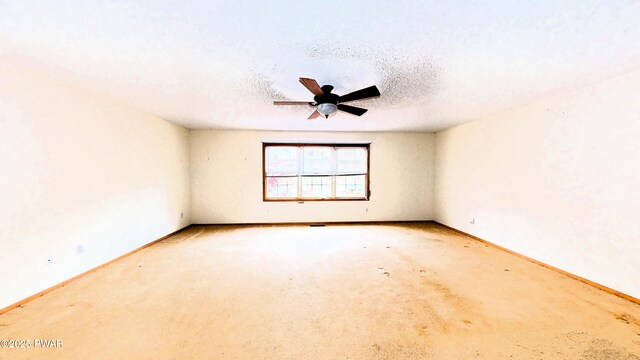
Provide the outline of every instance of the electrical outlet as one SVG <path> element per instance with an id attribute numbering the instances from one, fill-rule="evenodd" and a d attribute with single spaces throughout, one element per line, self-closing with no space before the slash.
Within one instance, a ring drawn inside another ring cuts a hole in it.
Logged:
<path id="1" fill-rule="evenodd" d="M 52 265 L 53 261 L 53 257 L 49 256 L 46 259 L 45 263 L 47 266 Z"/>
<path id="2" fill-rule="evenodd" d="M 79 254 L 85 253 L 84 252 L 84 245 L 82 244 L 78 244 L 76 247 L 76 253 Z"/>
<path id="3" fill-rule="evenodd" d="M 184 218 L 184 214 L 182 212 L 180 213 L 181 219 Z"/>
<path id="4" fill-rule="evenodd" d="M 471 218 L 469 222 L 471 224 L 475 224 L 475 218 Z"/>

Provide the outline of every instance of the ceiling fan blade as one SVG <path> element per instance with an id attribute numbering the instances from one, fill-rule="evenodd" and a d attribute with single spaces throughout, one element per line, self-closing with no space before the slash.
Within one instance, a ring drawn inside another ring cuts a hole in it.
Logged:
<path id="1" fill-rule="evenodd" d="M 300 101 L 274 101 L 273 104 L 276 105 L 311 105 L 311 103 L 310 102 Z"/>
<path id="2" fill-rule="evenodd" d="M 337 106 L 339 110 L 344 111 L 350 113 L 354 115 L 360 116 L 367 112 L 368 110 L 366 109 L 352 106 L 340 104 L 337 105 Z"/>
<path id="3" fill-rule="evenodd" d="M 300 83 L 316 96 L 321 96 L 324 94 L 323 91 L 318 84 L 316 80 L 308 78 L 299 78 Z"/>
<path id="4" fill-rule="evenodd" d="M 316 109 L 308 118 L 308 120 L 312 120 L 317 118 L 322 116 L 321 115 Z"/>
<path id="5" fill-rule="evenodd" d="M 345 95 L 341 96 L 338 101 L 340 103 L 358 100 L 374 97 L 380 96 L 380 92 L 375 85 L 366 88 L 355 91 Z"/>

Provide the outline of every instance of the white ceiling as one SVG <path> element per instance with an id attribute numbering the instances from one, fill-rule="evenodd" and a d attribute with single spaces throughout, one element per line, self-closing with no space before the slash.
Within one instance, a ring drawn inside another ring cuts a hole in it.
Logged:
<path id="1" fill-rule="evenodd" d="M 384 0 L 350 1 L 153 1 L 0 1 L 0 55 L 38 67 L 80 87 L 96 92 L 189 128 L 269 129 L 274 130 L 437 131 L 550 94 L 623 73 L 640 66 L 640 0 L 593 0 L 393 1 Z M 371 110 L 360 118 L 341 112 L 329 119 L 305 120 L 313 109 L 306 107 L 275 107 L 271 100 L 312 100 L 312 95 L 298 83 L 298 77 L 312 77 L 321 84 L 333 84 L 338 95 L 376 84 L 382 97 L 354 104 Z"/>

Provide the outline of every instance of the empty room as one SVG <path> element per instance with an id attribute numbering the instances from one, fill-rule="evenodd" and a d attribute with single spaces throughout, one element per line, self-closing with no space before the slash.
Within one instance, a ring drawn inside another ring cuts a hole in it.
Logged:
<path id="1" fill-rule="evenodd" d="M 184 1 L 35 1 L 0 1 L 0 359 L 640 359 L 640 2 L 632 0 L 503 1 Z"/>

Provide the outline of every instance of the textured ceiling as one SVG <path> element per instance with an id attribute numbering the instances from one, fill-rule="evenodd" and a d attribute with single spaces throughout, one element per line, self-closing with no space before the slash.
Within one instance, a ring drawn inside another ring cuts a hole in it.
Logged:
<path id="1" fill-rule="evenodd" d="M 640 2 L 636 0 L 460 1 L 248 1 L 0 1 L 0 55 L 32 66 L 90 91 L 96 92 L 189 128 L 222 128 L 282 130 L 437 131 L 547 95 L 623 73 L 640 66 Z M 313 109 L 306 107 L 275 107 L 271 100 L 312 100 L 312 95 L 298 83 L 298 77 L 310 77 L 335 86 L 335 93 L 342 94 L 375 84 L 383 95 L 377 99 L 353 103 L 371 110 L 360 118 L 341 112 L 329 119 L 305 120 Z"/>

